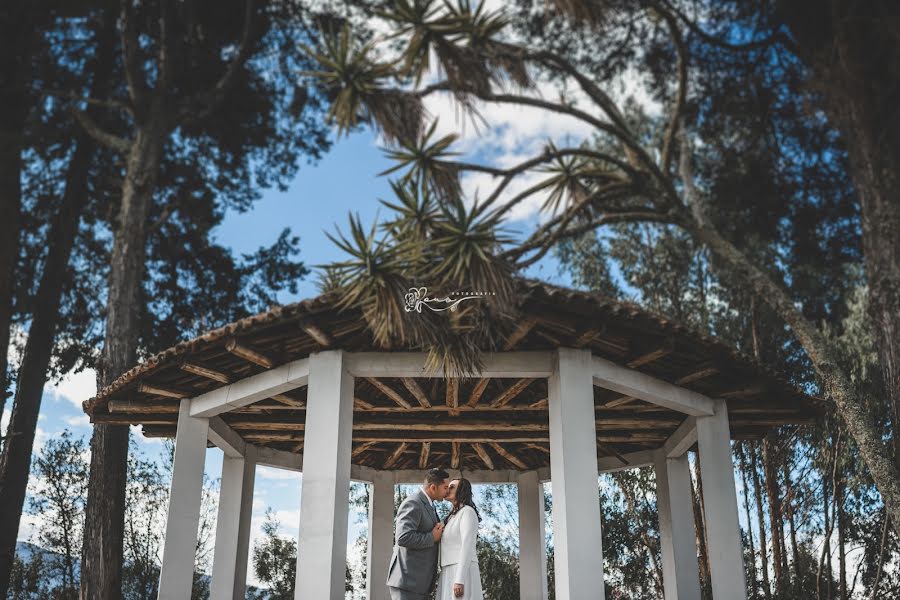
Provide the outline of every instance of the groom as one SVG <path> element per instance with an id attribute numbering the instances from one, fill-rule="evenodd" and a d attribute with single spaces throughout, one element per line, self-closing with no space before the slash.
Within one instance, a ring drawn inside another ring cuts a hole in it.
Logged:
<path id="1" fill-rule="evenodd" d="M 427 472 L 422 487 L 403 501 L 398 510 L 395 531 L 395 543 L 387 581 L 392 600 L 422 600 L 432 591 L 436 579 L 438 556 L 438 548 L 442 535 L 444 526 L 435 509 L 434 502 L 444 500 L 448 493 L 449 474 L 442 469 L 432 469 Z"/>

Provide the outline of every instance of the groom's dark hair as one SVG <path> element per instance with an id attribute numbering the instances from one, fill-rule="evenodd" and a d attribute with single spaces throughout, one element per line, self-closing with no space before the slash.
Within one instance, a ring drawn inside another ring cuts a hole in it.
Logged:
<path id="1" fill-rule="evenodd" d="M 449 478 L 449 474 L 445 470 L 438 468 L 433 468 L 427 471 L 424 481 L 426 487 L 433 484 L 440 486 L 445 480 Z"/>

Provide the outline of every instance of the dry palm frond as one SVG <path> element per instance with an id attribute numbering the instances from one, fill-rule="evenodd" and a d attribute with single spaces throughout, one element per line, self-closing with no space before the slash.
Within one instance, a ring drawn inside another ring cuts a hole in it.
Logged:
<path id="1" fill-rule="evenodd" d="M 366 100 L 366 107 L 371 118 L 385 137 L 389 141 L 416 140 L 421 136 L 423 122 L 425 111 L 420 97 L 405 91 L 393 89 L 378 89 L 371 91 Z"/>
<path id="2" fill-rule="evenodd" d="M 458 154 L 448 150 L 458 136 L 452 134 L 432 141 L 438 121 L 434 121 L 427 131 L 414 142 L 401 141 L 398 148 L 386 149 L 387 156 L 398 164 L 379 174 L 386 175 L 404 169 L 408 169 L 404 177 L 428 187 L 440 201 L 446 202 L 459 197 L 461 192 L 458 171 L 447 159 Z"/>
<path id="3" fill-rule="evenodd" d="M 398 242 L 424 245 L 430 237 L 435 227 L 439 214 L 437 204 L 434 200 L 429 188 L 417 185 L 413 182 L 407 180 L 390 182 L 397 202 L 393 203 L 384 200 L 380 202 L 385 206 L 393 210 L 397 214 L 396 218 L 385 223 L 384 226 Z"/>
<path id="4" fill-rule="evenodd" d="M 345 283 L 342 275 L 339 270 L 329 265 L 327 265 L 318 270 L 316 284 L 318 289 L 321 294 L 327 294 L 339 291 Z"/>

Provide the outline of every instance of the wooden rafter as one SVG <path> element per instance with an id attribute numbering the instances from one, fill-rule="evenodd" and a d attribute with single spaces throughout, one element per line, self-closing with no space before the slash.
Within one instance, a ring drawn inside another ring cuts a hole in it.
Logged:
<path id="1" fill-rule="evenodd" d="M 467 404 L 468 407 L 475 407 L 479 402 L 491 378 L 481 378 L 473 388 L 470 394 Z"/>
<path id="2" fill-rule="evenodd" d="M 686 375 L 678 379 L 675 383 L 678 385 L 685 385 L 711 376 L 719 373 L 719 369 L 715 367 L 704 367 Z"/>
<path id="3" fill-rule="evenodd" d="M 370 449 L 375 446 L 379 442 L 372 441 L 362 443 L 352 450 L 351 457 L 356 458 Z"/>
<path id="4" fill-rule="evenodd" d="M 637 368 L 655 361 L 673 352 L 675 348 L 674 340 L 670 337 L 659 347 L 649 352 L 630 360 L 626 365 L 630 368 Z"/>
<path id="5" fill-rule="evenodd" d="M 179 399 L 187 398 L 189 394 L 183 391 L 157 385 L 153 385 L 142 382 L 138 385 L 138 392 L 152 395 L 169 397 Z"/>
<path id="6" fill-rule="evenodd" d="M 632 396 L 624 395 L 613 399 L 597 408 L 610 409 L 620 407 L 629 403 L 637 399 Z"/>
<path id="7" fill-rule="evenodd" d="M 431 446 L 431 442 L 423 442 L 420 454 L 419 461 L 419 468 L 424 469 L 427 467 L 430 453 Z"/>
<path id="8" fill-rule="evenodd" d="M 451 444 L 451 469 L 458 469 L 460 464 L 460 442 L 454 440 Z"/>
<path id="9" fill-rule="evenodd" d="M 388 469 L 394 466 L 394 465 L 404 453 L 407 449 L 409 444 L 406 442 L 401 442 L 398 446 L 390 456 L 387 460 L 384 465 L 385 468 Z"/>
<path id="10" fill-rule="evenodd" d="M 128 400 L 110 400 L 108 403 L 108 409 L 110 413 L 142 413 L 146 414 L 161 413 L 179 413 L 179 403 L 170 401 L 150 402 L 135 402 Z"/>
<path id="11" fill-rule="evenodd" d="M 548 408 L 549 404 L 549 398 L 543 398 L 532 403 L 528 405 L 528 408 L 534 410 L 542 410 Z"/>
<path id="12" fill-rule="evenodd" d="M 305 401 L 298 400 L 284 394 L 274 394 L 271 398 L 276 401 L 287 406 L 299 409 L 305 409 L 306 405 Z"/>
<path id="13" fill-rule="evenodd" d="M 425 393 L 414 378 L 405 377 L 400 380 L 417 401 L 422 408 L 427 408 L 432 406 Z"/>
<path id="14" fill-rule="evenodd" d="M 485 465 L 489 470 L 494 470 L 494 465 L 493 461 L 481 443 L 472 443 L 472 446 L 476 453 Z"/>
<path id="15" fill-rule="evenodd" d="M 293 453 L 297 453 L 301 452 L 304 446 L 304 442 L 302 441 L 292 446 L 292 451 Z"/>
<path id="16" fill-rule="evenodd" d="M 622 462 L 623 466 L 629 464 L 622 454 L 616 451 L 612 446 L 599 442 L 597 444 L 598 448 L 603 450 L 607 452 Z"/>
<path id="17" fill-rule="evenodd" d="M 504 350 L 507 351 L 514 349 L 517 344 L 528 335 L 531 330 L 537 323 L 537 319 L 532 316 L 521 321 L 509 335 L 504 345 Z"/>
<path id="18" fill-rule="evenodd" d="M 366 377 L 366 380 L 398 405 L 404 408 L 411 408 L 411 404 L 401 395 L 382 381 L 376 378 Z"/>
<path id="19" fill-rule="evenodd" d="M 592 329 L 587 330 L 578 336 L 574 343 L 574 347 L 579 348 L 586 346 L 592 342 L 602 331 L 601 329 Z"/>
<path id="20" fill-rule="evenodd" d="M 501 393 L 496 399 L 492 401 L 490 405 L 495 408 L 507 405 L 510 402 L 529 385 L 536 380 L 533 378 L 521 378 Z"/>
<path id="21" fill-rule="evenodd" d="M 304 321 L 300 323 L 300 328 L 318 344 L 323 347 L 330 347 L 332 343 L 331 337 L 319 327 L 309 322 Z"/>
<path id="22" fill-rule="evenodd" d="M 502 446 L 495 442 L 488 443 L 499 455 L 518 468 L 522 470 L 527 470 L 528 468 L 524 462 Z"/>
<path id="23" fill-rule="evenodd" d="M 446 404 L 450 409 L 449 414 L 452 416 L 456 416 L 460 414 L 458 408 L 459 404 L 458 401 L 458 388 L 459 380 L 456 378 L 450 378 L 446 380 Z"/>
<path id="24" fill-rule="evenodd" d="M 538 444 L 530 443 L 525 443 L 525 447 L 543 452 L 549 455 L 550 453 L 550 448 Z"/>
<path id="25" fill-rule="evenodd" d="M 413 406 L 407 409 L 396 405 L 382 406 L 376 406 L 362 400 L 357 409 L 375 413 L 396 413 L 400 414 L 425 413 L 468 412 L 504 413 L 524 411 L 534 411 L 547 410 L 547 398 L 524 406 L 506 406 L 494 407 L 484 404 L 479 404 L 473 407 L 464 405 L 453 408 L 449 407 L 444 404 L 438 404 L 427 407 Z"/>
<path id="26" fill-rule="evenodd" d="M 275 362 L 267 356 L 245 345 L 239 344 L 235 338 L 229 338 L 225 344 L 225 349 L 236 356 L 270 370 Z"/>
<path id="27" fill-rule="evenodd" d="M 360 410 L 371 410 L 375 406 L 368 402 L 357 397 L 354 397 L 354 408 Z"/>
<path id="28" fill-rule="evenodd" d="M 187 362 L 182 362 L 179 366 L 181 370 L 225 384 L 231 383 L 231 378 L 226 373 L 203 366 Z"/>

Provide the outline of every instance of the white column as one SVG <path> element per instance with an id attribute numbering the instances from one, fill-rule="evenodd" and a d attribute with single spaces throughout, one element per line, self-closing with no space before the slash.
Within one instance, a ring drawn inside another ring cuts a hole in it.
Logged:
<path id="1" fill-rule="evenodd" d="M 353 408 L 353 377 L 345 370 L 342 351 L 325 351 L 310 356 L 302 483 L 297 573 L 295 595 L 296 600 L 344 600 L 344 595 L 348 520 Z"/>
<path id="2" fill-rule="evenodd" d="M 208 418 L 190 417 L 190 399 L 183 399 L 180 404 L 167 520 L 158 594 L 158 600 L 190 600 L 194 568 L 201 501 L 208 428 Z"/>
<path id="3" fill-rule="evenodd" d="M 543 486 L 536 471 L 522 472 L 518 477 L 519 553 L 520 592 L 520 600 L 547 600 L 548 596 L 544 514 L 544 503 Z"/>
<path id="4" fill-rule="evenodd" d="M 373 478 L 369 505 L 368 524 L 367 591 L 366 596 L 367 600 L 391 600 L 386 583 L 393 548 L 394 524 L 394 483 L 393 472 L 377 471 Z"/>
<path id="5" fill-rule="evenodd" d="M 700 600 L 700 588 L 688 459 L 686 455 L 675 458 L 667 458 L 663 452 L 658 452 L 655 462 L 657 489 L 657 498 L 663 571 L 664 594 L 665 600 Z"/>
<path id="6" fill-rule="evenodd" d="M 727 407 L 725 400 L 715 400 L 715 415 L 697 418 L 699 454 L 703 484 L 705 519 L 712 591 L 714 600 L 746 600 L 746 589 L 737 501 L 733 468 Z"/>
<path id="7" fill-rule="evenodd" d="M 246 595 L 246 582 L 249 548 L 250 528 L 256 464 L 254 446 L 247 445 L 244 457 L 223 456 L 223 461 L 220 494 L 217 519 L 212 577 L 210 589 L 210 600 L 243 600 Z"/>
<path id="8" fill-rule="evenodd" d="M 593 366 L 590 351 L 559 348 L 557 369 L 549 378 L 549 421 L 555 567 L 556 600 L 604 600 L 604 590 L 600 508 L 599 503 L 595 415 L 592 378 Z"/>

